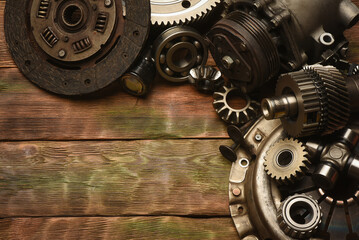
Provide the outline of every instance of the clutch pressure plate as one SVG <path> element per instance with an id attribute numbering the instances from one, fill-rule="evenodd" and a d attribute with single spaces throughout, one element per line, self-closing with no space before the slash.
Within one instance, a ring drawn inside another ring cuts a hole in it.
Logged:
<path id="1" fill-rule="evenodd" d="M 150 1 L 142 0 L 59 0 L 7 0 L 5 14 L 5 35 L 11 53 L 15 62 L 26 77 L 39 86 L 51 92 L 66 95 L 79 95 L 93 92 L 105 87 L 120 77 L 130 66 L 134 62 L 141 50 L 147 37 L 150 23 Z"/>

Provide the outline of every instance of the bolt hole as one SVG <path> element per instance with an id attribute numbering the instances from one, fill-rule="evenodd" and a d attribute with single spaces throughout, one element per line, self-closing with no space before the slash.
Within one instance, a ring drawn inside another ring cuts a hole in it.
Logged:
<path id="1" fill-rule="evenodd" d="M 186 0 L 185 0 L 183 1 L 182 2 L 182 7 L 185 8 L 190 8 L 191 6 L 191 5 L 190 1 Z"/>
<path id="2" fill-rule="evenodd" d="M 277 164 L 281 167 L 285 167 L 290 165 L 293 161 L 294 156 L 292 151 L 288 150 L 284 150 L 280 152 L 277 157 Z"/>
<path id="3" fill-rule="evenodd" d="M 26 60 L 25 63 L 26 66 L 30 66 L 31 65 L 31 61 L 30 60 Z"/>
<path id="4" fill-rule="evenodd" d="M 245 168 L 249 166 L 249 160 L 244 158 L 242 159 L 240 159 L 239 163 L 241 167 Z"/>
<path id="5" fill-rule="evenodd" d="M 320 42 L 324 45 L 328 46 L 332 45 L 335 41 L 334 36 L 332 34 L 328 33 L 323 33 L 320 37 Z"/>
<path id="6" fill-rule="evenodd" d="M 87 79 L 84 81 L 85 85 L 90 85 L 91 84 L 91 80 L 89 79 Z"/>
<path id="7" fill-rule="evenodd" d="M 64 86 L 67 86 L 68 84 L 67 80 L 66 82 L 65 80 L 63 83 Z"/>
<path id="8" fill-rule="evenodd" d="M 127 53 L 123 53 L 122 55 L 125 59 L 126 57 L 127 59 L 128 55 Z"/>
<path id="9" fill-rule="evenodd" d="M 238 206 L 238 212 L 239 214 L 243 214 L 244 213 L 244 209 L 241 205 L 239 208 Z"/>
<path id="10" fill-rule="evenodd" d="M 133 36 L 136 37 L 138 37 L 140 35 L 139 30 L 138 32 L 137 30 L 133 32 Z"/>

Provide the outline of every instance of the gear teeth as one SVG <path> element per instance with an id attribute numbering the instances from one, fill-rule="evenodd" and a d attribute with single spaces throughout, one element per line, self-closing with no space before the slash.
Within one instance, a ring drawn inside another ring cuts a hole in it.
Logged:
<path id="1" fill-rule="evenodd" d="M 214 99 L 213 106 L 216 111 L 222 120 L 230 124 L 237 125 L 241 125 L 246 123 L 256 118 L 260 115 L 260 105 L 257 101 L 252 100 L 246 95 L 240 92 L 238 88 L 222 86 L 217 92 L 214 92 L 213 97 Z M 240 109 L 235 109 L 228 105 L 227 99 L 229 95 L 234 93 L 238 93 L 238 96 L 242 96 L 247 102 L 247 104 L 244 108 Z"/>
<path id="2" fill-rule="evenodd" d="M 284 233 L 289 236 L 296 239 L 307 239 L 311 237 L 318 229 L 322 221 L 322 217 L 323 215 L 321 207 L 318 203 L 312 196 L 304 194 L 296 194 L 289 197 L 283 201 L 277 211 L 277 220 L 278 224 Z M 307 202 L 307 205 L 312 207 L 312 218 L 315 220 L 311 222 L 313 226 L 301 226 L 302 224 L 296 222 L 290 215 L 290 209 L 286 209 L 292 207 L 296 203 L 301 202 Z M 302 230 L 299 228 L 303 228 Z"/>
<path id="3" fill-rule="evenodd" d="M 330 134 L 339 129 L 345 126 L 349 120 L 350 116 L 350 100 L 348 91 L 346 86 L 346 82 L 344 77 L 339 70 L 332 66 L 313 65 L 306 68 L 305 67 L 305 71 L 316 72 L 317 80 L 321 81 L 324 88 L 325 99 L 327 102 L 325 111 L 326 121 L 326 127 L 323 131 L 323 134 Z M 324 99 L 321 101 L 324 102 Z"/>
<path id="4" fill-rule="evenodd" d="M 201 21 L 205 21 L 212 11 L 216 8 L 221 4 L 222 0 L 202 0 L 194 6 L 192 11 L 189 11 L 192 6 L 188 8 L 183 8 L 180 4 L 180 10 L 175 13 L 168 13 L 163 10 L 165 9 L 169 9 L 167 3 L 160 2 L 157 6 L 162 5 L 166 5 L 157 11 L 160 13 L 154 13 L 155 10 L 153 12 L 151 19 L 152 24 L 156 27 L 163 27 L 177 25 L 187 25 L 194 24 Z M 151 1 L 151 9 L 157 9 L 153 7 L 156 6 L 155 1 Z M 172 4 L 179 4 L 176 2 Z"/>
<path id="5" fill-rule="evenodd" d="M 283 185 L 289 185 L 294 183 L 302 178 L 309 169 L 311 163 L 308 158 L 308 154 L 303 144 L 296 139 L 291 138 L 287 138 L 279 141 L 273 144 L 270 149 L 266 154 L 264 164 L 264 168 L 269 177 L 275 180 L 278 184 Z M 286 165 L 280 166 L 280 161 L 279 155 L 283 153 L 286 149 L 291 155 L 291 161 Z"/>

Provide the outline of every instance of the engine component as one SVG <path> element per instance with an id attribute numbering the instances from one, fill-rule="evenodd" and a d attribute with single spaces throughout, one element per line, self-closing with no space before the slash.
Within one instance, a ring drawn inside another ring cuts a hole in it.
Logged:
<path id="1" fill-rule="evenodd" d="M 312 179 L 312 171 L 308 171 L 303 178 L 295 184 L 288 186 L 279 186 L 269 178 L 265 171 L 264 166 L 265 157 L 273 144 L 287 137 L 280 120 L 268 121 L 261 117 L 251 128 L 244 136 L 242 140 L 237 139 L 237 142 L 241 141 L 245 144 L 240 144 L 236 149 L 237 160 L 232 164 L 229 180 L 229 202 L 231 215 L 235 224 L 236 228 L 241 239 L 266 239 L 289 240 L 293 238 L 284 233 L 277 221 L 277 216 L 278 210 L 281 206 L 282 200 L 299 193 L 308 195 L 313 197 L 318 203 L 321 208 L 322 216 L 322 223 L 318 225 L 318 230 L 308 239 L 354 240 L 359 238 L 359 214 L 359 205 L 357 201 L 359 195 L 358 180 L 349 179 L 346 175 L 341 175 L 335 187 L 329 191 L 318 188 L 314 183 Z M 303 220 L 295 217 L 295 211 L 293 211 L 295 220 L 300 224 Z M 311 217 L 304 215 L 305 221 Z M 318 163 L 312 163 L 314 168 Z"/>
<path id="2" fill-rule="evenodd" d="M 156 72 L 155 67 L 154 60 L 151 55 L 152 50 L 150 47 L 139 59 L 139 60 L 133 68 L 121 77 L 121 84 L 124 90 L 128 93 L 135 96 L 146 96 L 151 89 L 155 78 Z"/>
<path id="3" fill-rule="evenodd" d="M 313 180 L 317 186 L 325 190 L 334 188 L 340 174 L 344 175 L 356 180 L 359 180 L 359 157 L 354 153 L 352 153 L 359 141 L 359 135 L 355 133 L 352 129 L 346 128 L 338 133 L 334 142 L 327 143 L 322 141 L 311 140 L 307 142 L 307 148 L 311 150 L 311 155 L 320 156 L 320 163 L 317 167 L 313 175 Z"/>
<path id="4" fill-rule="evenodd" d="M 291 184 L 295 182 L 299 179 L 304 176 L 305 172 L 309 169 L 310 162 L 307 157 L 307 153 L 303 144 L 297 140 L 290 138 L 281 140 L 275 143 L 266 154 L 264 164 L 265 170 L 270 177 L 275 180 L 280 184 Z"/>
<path id="5" fill-rule="evenodd" d="M 157 25 L 167 25 L 184 24 L 193 23 L 193 22 L 203 18 L 219 4 L 222 0 L 182 0 L 178 1 L 168 0 L 150 0 L 151 6 L 151 18 L 152 24 Z"/>
<path id="6" fill-rule="evenodd" d="M 25 0 L 21 1 L 10 0 L 6 2 L 5 17 L 5 35 L 11 53 L 15 62 L 23 74 L 35 84 L 51 92 L 66 95 L 79 95 L 94 92 L 107 86 L 119 78 L 136 59 L 148 35 L 150 14 L 150 7 L 148 1 L 142 0 L 137 1 L 119 0 L 97 1 L 83 0 L 79 1 L 71 0 L 50 1 L 46 0 Z"/>
<path id="7" fill-rule="evenodd" d="M 221 72 L 217 70 L 210 66 L 199 66 L 196 68 L 191 69 L 190 73 L 189 74 L 189 82 L 196 87 L 197 90 L 204 93 L 211 94 L 224 84 L 224 80 L 223 80 Z"/>
<path id="8" fill-rule="evenodd" d="M 325 134 L 329 134 L 345 126 L 349 119 L 351 111 L 350 100 L 354 95 L 356 100 L 357 89 L 349 95 L 345 78 L 336 68 L 329 66 L 314 65 L 306 67 L 300 71 L 283 75 L 278 80 L 276 91 L 276 98 L 266 99 L 262 100 L 262 111 L 267 120 L 280 118 L 286 130 L 290 136 L 296 137 L 313 135 L 318 133 Z M 353 111 L 357 110 L 352 108 Z"/>
<path id="9" fill-rule="evenodd" d="M 172 82 L 183 82 L 188 81 L 189 73 L 191 69 L 204 64 L 207 62 L 208 54 L 207 46 L 202 36 L 193 28 L 185 26 L 176 26 L 166 30 L 158 36 L 154 43 L 154 54 L 157 72 L 165 79 Z"/>
<path id="10" fill-rule="evenodd" d="M 230 87 L 223 86 L 223 87 L 213 94 L 214 100 L 213 105 L 216 111 L 223 121 L 227 122 L 227 123 L 235 125 L 239 125 L 244 124 L 258 117 L 260 112 L 260 104 L 255 101 L 250 99 L 248 95 L 242 93 L 238 88 Z M 238 109 L 233 108 L 229 102 L 229 101 L 236 97 L 245 100 L 245 107 Z"/>
<path id="11" fill-rule="evenodd" d="M 278 223 L 281 228 L 287 235 L 297 239 L 309 238 L 315 233 L 319 226 L 321 222 L 322 214 L 321 209 L 316 200 L 309 196 L 304 194 L 296 194 L 289 197 L 282 202 L 281 205 L 277 211 L 277 219 Z"/>
<path id="12" fill-rule="evenodd" d="M 298 69 L 305 64 L 314 64 L 323 60 L 322 54 L 328 50 L 335 52 L 341 52 L 343 48 L 347 48 L 347 41 L 343 35 L 344 30 L 354 25 L 359 20 L 359 8 L 349 0 L 305 0 L 301 1 L 293 0 L 263 1 L 241 0 L 237 1 L 227 0 L 231 7 L 226 9 L 232 12 L 214 25 L 207 35 L 210 45 L 210 50 L 214 59 L 224 76 L 228 77 L 234 86 L 244 89 L 250 93 L 278 74 L 280 70 L 291 71 Z"/>

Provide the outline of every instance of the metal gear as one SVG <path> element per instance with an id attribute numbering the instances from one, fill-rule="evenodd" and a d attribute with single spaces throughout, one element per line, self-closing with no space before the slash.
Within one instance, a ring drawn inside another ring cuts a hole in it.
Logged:
<path id="1" fill-rule="evenodd" d="M 273 145 L 267 153 L 265 157 L 264 166 L 265 170 L 270 177 L 275 180 L 280 184 L 291 184 L 297 181 L 304 176 L 305 172 L 309 169 L 310 163 L 307 157 L 307 153 L 303 144 L 297 140 L 292 138 L 280 140 Z"/>
<path id="2" fill-rule="evenodd" d="M 208 51 L 206 43 L 200 33 L 198 33 L 196 29 L 186 26 L 175 26 L 166 30 L 155 39 L 153 46 L 153 51 L 157 72 L 165 79 L 172 82 L 183 82 L 188 81 L 189 73 L 191 69 L 204 64 L 207 62 L 208 55 Z"/>
<path id="3" fill-rule="evenodd" d="M 350 101 L 349 94 L 344 77 L 339 70 L 332 66 L 313 65 L 305 67 L 303 70 L 296 72 L 283 75 L 278 80 L 276 91 L 276 98 L 266 99 L 262 100 L 262 110 L 266 119 L 281 118 L 284 128 L 291 137 L 300 137 L 318 134 L 329 134 L 344 127 L 348 122 L 350 115 Z"/>
<path id="4" fill-rule="evenodd" d="M 28 79 L 46 90 L 63 95 L 80 95 L 95 92 L 109 85 L 120 77 L 133 63 L 141 51 L 149 31 L 150 5 L 148 1 L 144 0 L 131 1 L 127 0 L 117 0 L 97 1 L 83 0 L 79 1 L 71 0 L 60 0 L 56 1 L 42 0 L 10 0 L 6 2 L 5 17 L 5 34 L 8 46 L 15 62 L 21 71 Z"/>
<path id="5" fill-rule="evenodd" d="M 196 87 L 196 89 L 204 93 L 212 93 L 218 89 L 218 88 L 224 84 L 224 80 L 223 80 L 221 72 L 210 66 L 200 66 L 192 69 L 189 74 L 189 82 Z"/>
<path id="6" fill-rule="evenodd" d="M 260 112 L 260 104 L 255 101 L 250 99 L 249 95 L 243 94 L 238 88 L 232 87 L 228 87 L 224 86 L 213 94 L 214 100 L 213 105 L 216 111 L 222 120 L 230 124 L 237 125 L 241 125 L 246 123 L 258 117 Z M 240 97 L 246 101 L 246 106 L 240 109 L 235 109 L 229 105 L 228 100 L 235 96 Z"/>
<path id="7" fill-rule="evenodd" d="M 321 223 L 322 213 L 321 208 L 316 200 L 314 200 L 311 196 L 304 194 L 296 194 L 289 197 L 283 201 L 277 211 L 277 220 L 280 227 L 288 236 L 298 239 L 308 238 L 312 236 L 316 231 Z"/>
<path id="8" fill-rule="evenodd" d="M 210 12 L 219 4 L 221 3 L 221 0 L 166 0 L 151 0 L 151 21 L 153 25 L 167 25 L 188 24 L 203 18 Z"/>

